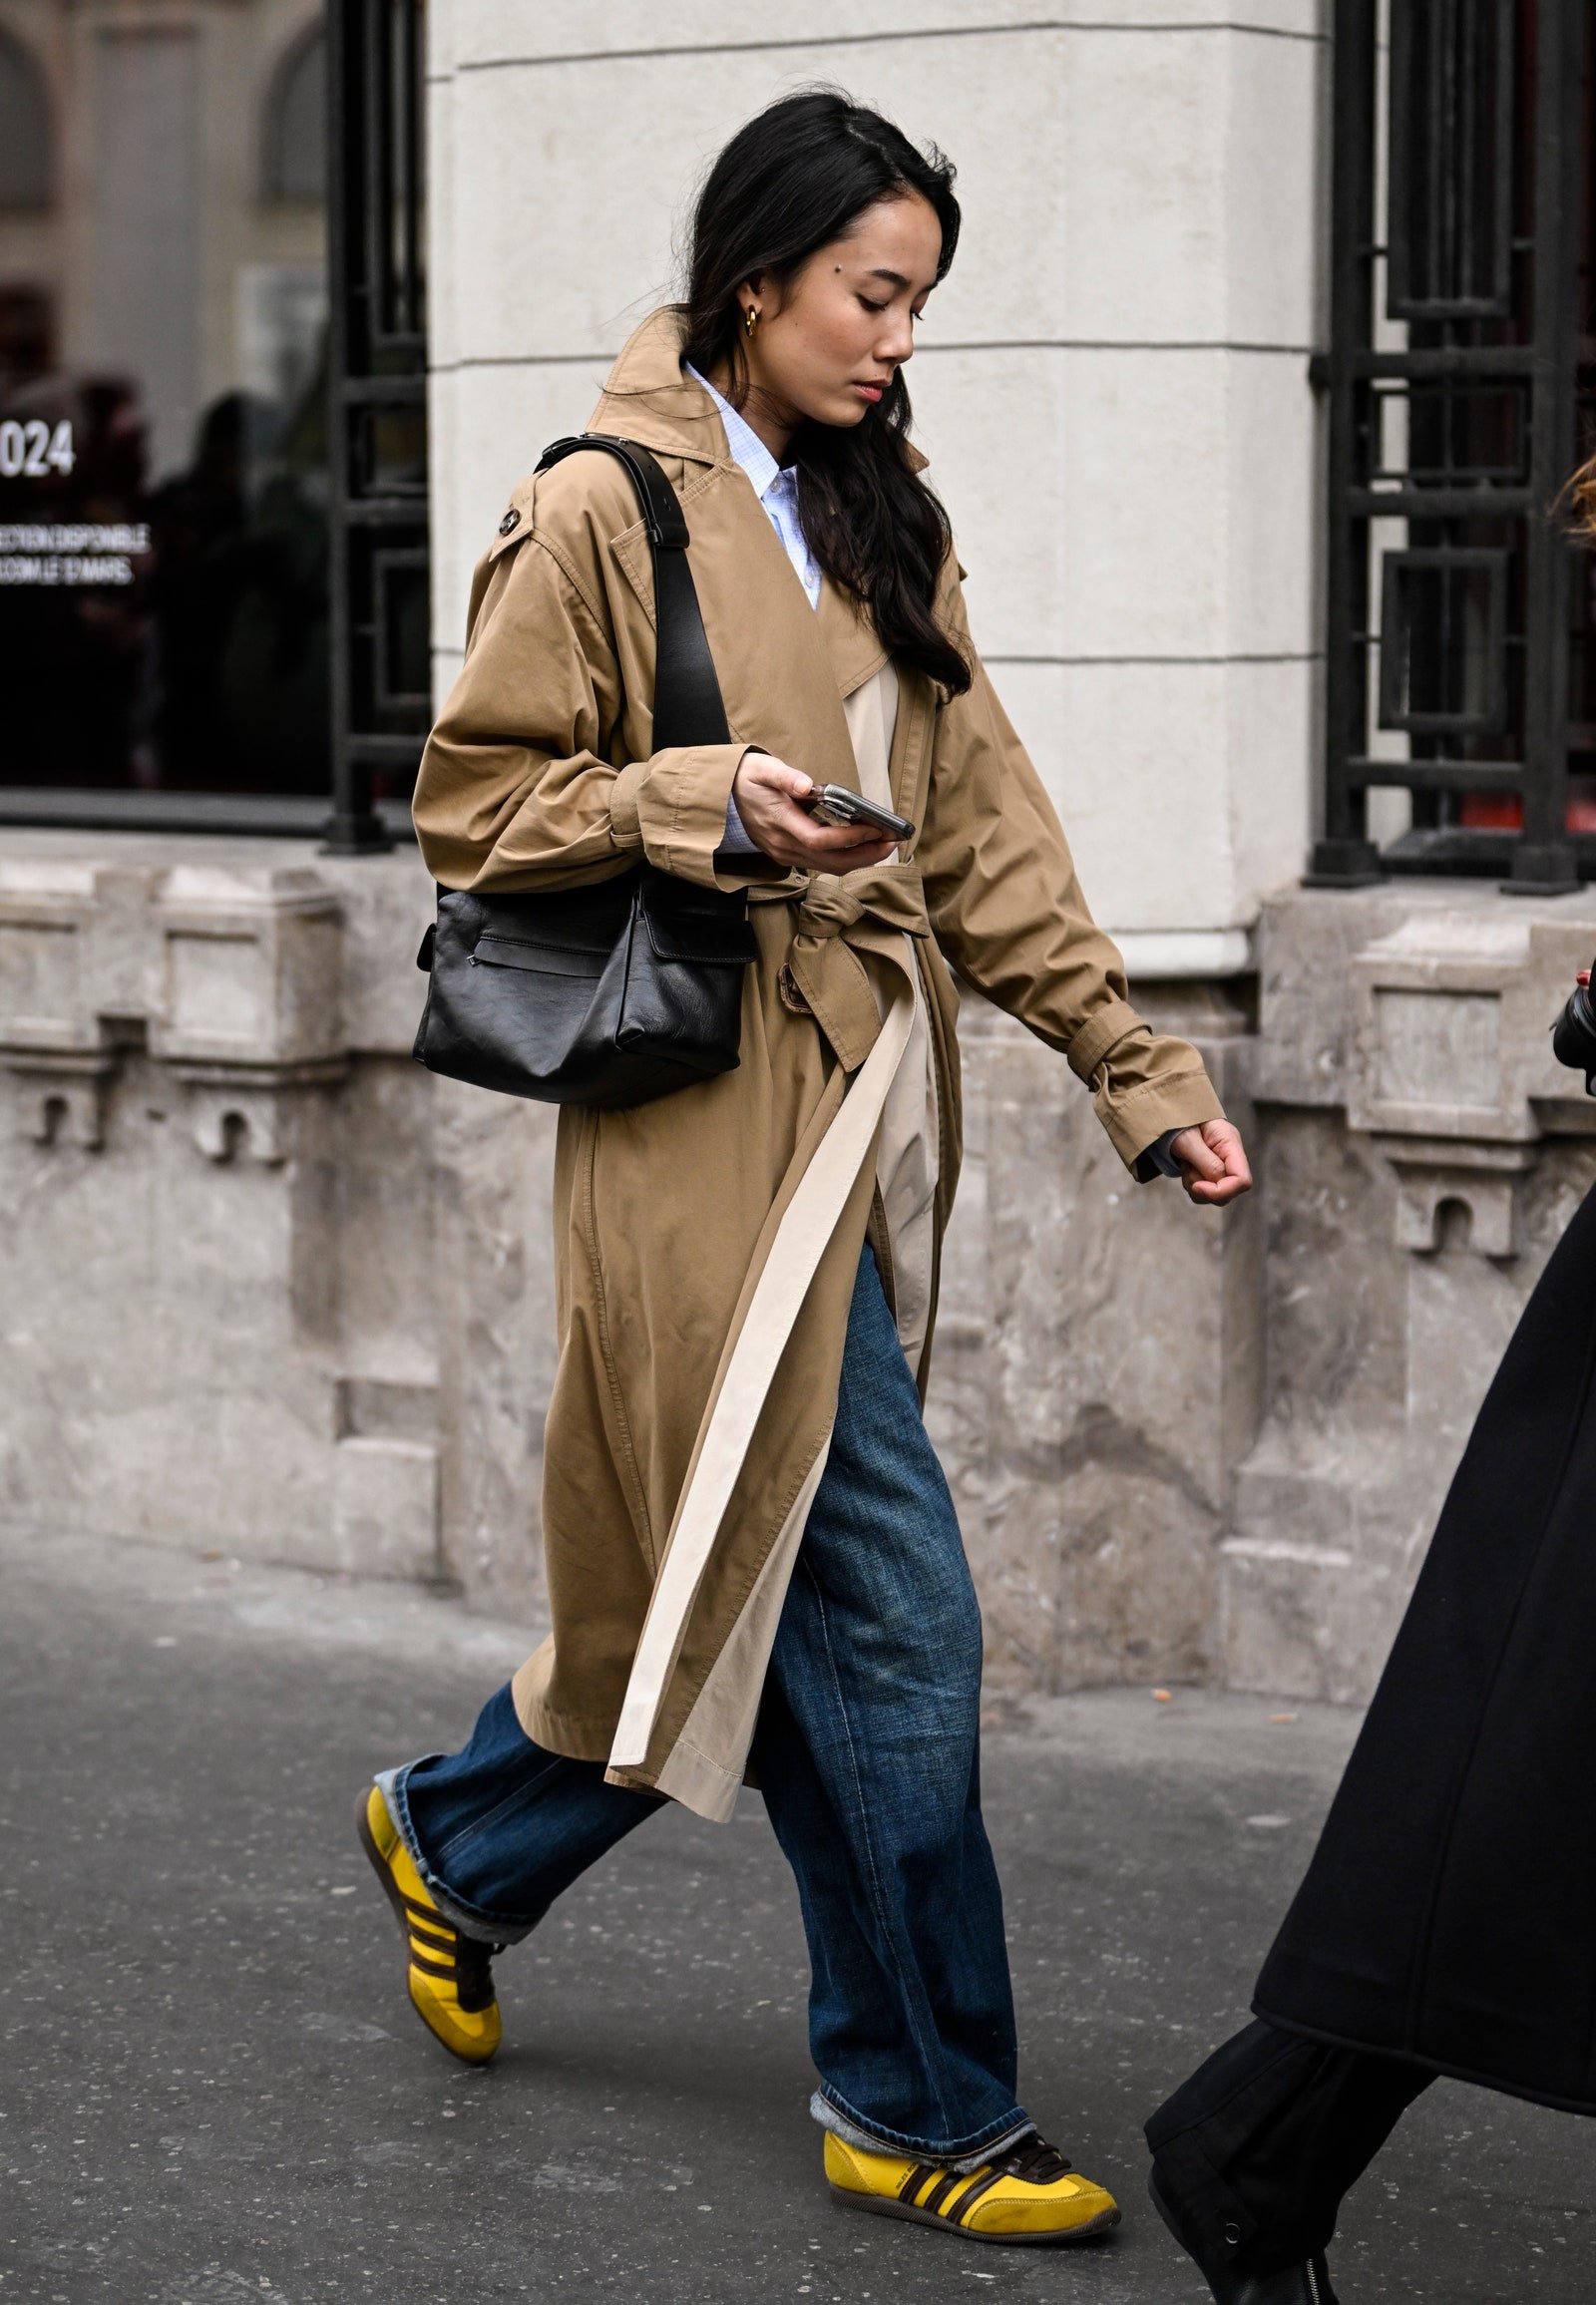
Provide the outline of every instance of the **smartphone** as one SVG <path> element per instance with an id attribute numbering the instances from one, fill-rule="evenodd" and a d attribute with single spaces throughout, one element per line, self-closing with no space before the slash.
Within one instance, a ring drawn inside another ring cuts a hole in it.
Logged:
<path id="1" fill-rule="evenodd" d="M 878 831 L 901 844 L 914 838 L 916 827 L 911 821 L 841 785 L 827 784 L 817 789 L 803 805 L 822 823 L 841 826 L 863 827 Z"/>

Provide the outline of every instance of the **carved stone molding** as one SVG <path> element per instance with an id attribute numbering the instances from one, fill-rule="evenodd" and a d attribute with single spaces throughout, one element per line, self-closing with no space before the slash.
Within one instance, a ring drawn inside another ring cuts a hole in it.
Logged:
<path id="1" fill-rule="evenodd" d="M 1561 974 L 1569 976 L 1590 932 L 1507 912 L 1425 907 L 1366 944 L 1351 960 L 1346 1094 L 1348 1128 L 1367 1135 L 1396 1171 L 1395 1245 L 1421 1256 L 1457 1244 L 1493 1261 L 1515 1257 L 1519 1240 L 1518 1180 L 1530 1170 L 1549 1117 L 1568 1105 L 1568 1085 L 1550 1058 L 1547 1031 Z"/>
<path id="2" fill-rule="evenodd" d="M 347 1060 L 337 1057 L 299 1065 L 265 1066 L 172 1063 L 170 1074 L 186 1088 L 190 1130 L 197 1148 L 208 1159 L 222 1165 L 240 1155 L 266 1166 L 278 1166 L 293 1154 L 305 1091 L 332 1087 L 345 1076 Z"/>
<path id="3" fill-rule="evenodd" d="M 8 1049 L 56 1054 L 98 1050 L 105 1038 L 91 991 L 92 965 L 88 951 L 99 906 L 101 871 L 92 865 L 51 860 L 24 873 L 12 867 L 0 885 L 0 1032 Z"/>
<path id="4" fill-rule="evenodd" d="M 0 1049 L 0 1063 L 18 1084 L 19 1131 L 26 1140 L 43 1146 L 69 1144 L 83 1150 L 100 1150 L 104 1140 L 104 1110 L 107 1085 L 116 1068 L 116 1052 L 62 1052 L 51 1056 L 37 1052 Z"/>
<path id="5" fill-rule="evenodd" d="M 0 1068 L 19 1085 L 22 1133 L 37 1143 L 98 1147 L 104 1142 L 106 1093 L 127 1047 L 138 1045 L 187 1092 L 194 1141 L 205 1157 L 222 1164 L 237 1154 L 273 1166 L 292 1156 L 298 1101 L 337 1082 L 348 1065 L 341 1020 L 342 911 L 338 895 L 308 866 L 187 863 L 171 867 L 14 857 L 0 871 Z"/>
<path id="6" fill-rule="evenodd" d="M 1530 923 L 1439 912 L 1417 915 L 1356 954 L 1351 968 L 1352 1044 L 1347 1107 L 1351 1128 L 1447 1139 L 1528 1140 L 1538 1134 L 1514 1061 L 1519 1048 L 1544 1031 L 1539 988 L 1530 975 Z M 1522 1011 L 1526 990 L 1537 1009 L 1533 1018 Z"/>
<path id="7" fill-rule="evenodd" d="M 1461 1244 L 1481 1256 L 1502 1261 L 1519 1253 L 1515 1182 L 1532 1168 L 1534 1157 L 1531 1147 L 1377 1136 L 1373 1141 L 1398 1174 L 1395 1241 L 1400 1249 L 1429 1255 L 1456 1241 L 1447 1215 L 1455 1209 L 1466 1219 Z"/>
<path id="8" fill-rule="evenodd" d="M 161 943 L 161 999 L 151 1021 L 150 1050 L 159 1060 L 282 1066 L 313 1062 L 340 1054 L 340 909 L 336 896 L 308 869 L 275 869 L 256 875 L 190 866 L 165 873 L 153 902 L 154 924 Z"/>

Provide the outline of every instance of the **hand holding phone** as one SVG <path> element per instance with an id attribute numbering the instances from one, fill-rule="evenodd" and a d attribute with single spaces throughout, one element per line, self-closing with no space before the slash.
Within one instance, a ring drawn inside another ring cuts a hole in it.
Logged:
<path id="1" fill-rule="evenodd" d="M 750 748 L 739 766 L 731 794 L 746 833 L 765 855 L 790 871 L 841 874 L 875 867 L 887 860 L 896 841 L 914 829 L 894 815 L 886 827 L 872 820 L 840 823 L 824 820 L 814 811 L 822 795 L 808 775 L 771 755 Z M 821 789 L 844 793 L 844 806 L 861 798 L 841 786 Z"/>
<path id="2" fill-rule="evenodd" d="M 846 787 L 834 783 L 814 789 L 806 805 L 820 823 L 868 828 L 903 844 L 913 838 L 916 828 L 910 820 Z"/>

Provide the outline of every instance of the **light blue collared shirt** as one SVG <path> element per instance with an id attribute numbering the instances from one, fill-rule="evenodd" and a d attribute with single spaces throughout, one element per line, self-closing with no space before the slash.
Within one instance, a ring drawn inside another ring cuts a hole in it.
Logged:
<path id="1" fill-rule="evenodd" d="M 818 607 L 823 576 L 805 539 L 799 513 L 796 467 L 782 467 L 737 410 L 688 363 L 684 370 L 708 392 L 722 419 L 731 456 L 745 474 L 777 534 L 813 607 Z"/>
<path id="2" fill-rule="evenodd" d="M 683 363 L 685 372 L 704 388 L 720 413 L 732 458 L 747 477 L 784 548 L 812 608 L 818 608 L 822 577 L 805 539 L 799 514 L 796 469 L 781 466 L 737 410 L 689 363 Z M 731 856 L 760 853 L 742 823 L 733 800 L 728 799 L 723 847 Z"/>

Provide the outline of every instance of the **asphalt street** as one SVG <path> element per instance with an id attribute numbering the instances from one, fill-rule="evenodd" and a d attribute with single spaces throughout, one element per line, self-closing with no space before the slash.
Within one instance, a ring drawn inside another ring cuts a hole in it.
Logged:
<path id="1" fill-rule="evenodd" d="M 805 1954 L 789 1880 L 756 1796 L 723 1828 L 670 1809 L 620 1846 L 499 1970 L 507 2046 L 487 2073 L 459 2068 L 431 2043 L 404 2000 L 398 1940 L 350 1831 L 355 1791 L 377 1766 L 461 1739 L 480 1701 L 520 1659 L 529 1637 L 431 1596 L 155 1550 L 12 1532 L 0 1542 L 0 2304 L 51 2305 L 473 2305 L 585 2298 L 652 2305 L 807 2299 L 822 2305 L 937 2305 L 984 2295 L 1079 2305 L 1200 2305 L 1208 2292 L 1145 2205 L 1141 2117 L 1243 2014 L 1252 1976 L 1302 1866 L 1357 1724 L 1354 1715 L 1248 1698 L 1120 1690 L 992 1709 L 986 1765 L 991 1826 L 1006 1890 L 1028 2107 L 1054 2140 L 1122 2198 L 1126 2222 L 1108 2243 L 1068 2252 L 989 2248 L 834 2208 L 822 2182 L 804 2035 Z M 1334 2257 L 1343 2304 L 1580 2305 L 1596 2296 L 1596 2131 L 1578 2120 L 1446 2083 L 1422 2100 L 1350 2204 Z"/>

